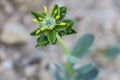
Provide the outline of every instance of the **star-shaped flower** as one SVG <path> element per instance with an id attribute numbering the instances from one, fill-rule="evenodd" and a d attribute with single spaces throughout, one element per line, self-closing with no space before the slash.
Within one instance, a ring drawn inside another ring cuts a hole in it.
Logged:
<path id="1" fill-rule="evenodd" d="M 34 17 L 33 22 L 35 22 L 39 24 L 39 27 L 30 34 L 33 36 L 39 36 L 37 40 L 37 44 L 36 47 L 41 46 L 45 46 L 50 43 L 53 44 L 55 44 L 57 40 L 56 36 L 58 35 L 62 36 L 61 37 L 65 35 L 72 34 L 76 33 L 77 32 L 73 29 L 72 28 L 74 24 L 74 21 L 70 19 L 64 19 L 65 15 L 66 15 L 67 9 L 65 6 L 60 7 L 56 4 L 55 4 L 51 13 L 51 15 L 48 15 L 48 11 L 46 6 L 44 6 L 44 12 L 40 13 L 33 11 L 32 10 L 32 14 Z"/>

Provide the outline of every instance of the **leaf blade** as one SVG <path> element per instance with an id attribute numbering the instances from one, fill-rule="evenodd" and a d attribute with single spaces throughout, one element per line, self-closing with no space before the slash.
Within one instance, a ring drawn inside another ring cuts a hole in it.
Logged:
<path id="1" fill-rule="evenodd" d="M 76 80 L 91 80 L 95 79 L 99 72 L 100 71 L 96 68 L 98 67 L 96 67 L 92 64 L 87 64 L 85 65 L 81 67 L 80 67 L 74 71 L 74 74 L 76 78 Z"/>
<path id="2" fill-rule="evenodd" d="M 82 36 L 78 41 L 74 47 L 71 53 L 73 56 L 80 57 L 84 56 L 85 54 L 89 49 L 93 43 L 94 41 L 94 36 L 91 34 L 86 34 Z"/>

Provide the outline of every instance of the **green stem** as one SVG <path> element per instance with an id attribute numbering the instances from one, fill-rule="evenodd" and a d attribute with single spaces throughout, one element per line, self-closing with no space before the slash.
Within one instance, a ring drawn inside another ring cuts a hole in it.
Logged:
<path id="1" fill-rule="evenodd" d="M 66 44 L 64 42 L 58 34 L 57 35 L 57 39 L 59 43 L 60 43 L 64 50 L 67 57 L 69 55 L 69 51 Z"/>
<path id="2" fill-rule="evenodd" d="M 67 57 L 67 59 L 69 55 L 69 51 L 67 46 L 58 34 L 57 35 L 57 39 L 59 43 L 60 43 L 64 50 Z M 66 67 L 70 78 L 72 75 L 72 70 L 71 65 L 69 61 L 67 61 L 66 66 Z"/>

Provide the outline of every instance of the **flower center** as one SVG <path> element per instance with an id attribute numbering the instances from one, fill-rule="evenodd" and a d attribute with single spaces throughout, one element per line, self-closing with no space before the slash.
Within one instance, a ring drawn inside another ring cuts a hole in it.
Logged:
<path id="1" fill-rule="evenodd" d="M 50 26 L 54 27 L 56 23 L 54 22 L 56 21 L 52 18 L 47 18 L 45 19 L 46 25 L 49 29 Z"/>

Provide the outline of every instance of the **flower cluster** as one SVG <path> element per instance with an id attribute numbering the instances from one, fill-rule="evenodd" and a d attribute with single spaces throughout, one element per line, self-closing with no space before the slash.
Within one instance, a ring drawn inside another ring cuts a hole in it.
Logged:
<path id="1" fill-rule="evenodd" d="M 50 43 L 53 44 L 55 44 L 57 41 L 57 35 L 61 36 L 61 37 L 65 35 L 72 34 L 76 33 L 77 32 L 73 29 L 72 28 L 74 24 L 74 21 L 70 19 L 64 19 L 65 15 L 66 15 L 67 9 L 65 6 L 60 7 L 56 4 L 55 4 L 52 10 L 51 15 L 48 15 L 48 10 L 46 6 L 44 6 L 44 12 L 41 12 L 41 13 L 33 11 L 31 12 L 34 17 L 33 22 L 35 22 L 39 24 L 39 27 L 30 34 L 33 36 L 39 36 L 37 40 L 37 44 L 36 47 L 41 46 L 45 46 Z"/>

